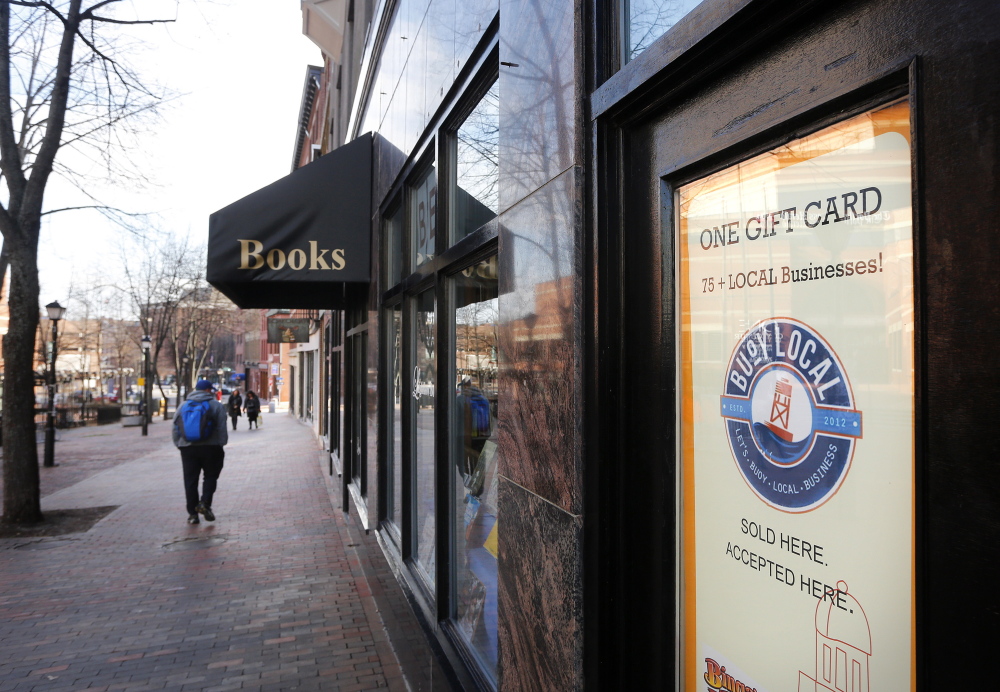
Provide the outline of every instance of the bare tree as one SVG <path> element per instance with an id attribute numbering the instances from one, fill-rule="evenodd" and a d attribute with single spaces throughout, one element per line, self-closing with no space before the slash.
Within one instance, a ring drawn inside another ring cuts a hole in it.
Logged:
<path id="1" fill-rule="evenodd" d="M 39 318 L 38 243 L 46 189 L 54 172 L 61 173 L 82 187 L 86 180 L 71 167 L 58 170 L 55 156 L 65 148 L 110 167 L 124 125 L 140 114 L 154 110 L 160 100 L 119 58 L 116 42 L 124 26 L 173 20 L 131 20 L 113 16 L 117 0 L 81 0 L 0 0 L 0 173 L 7 191 L 0 209 L 0 228 L 4 241 L 1 264 L 9 259 L 11 278 L 9 293 L 10 326 L 2 347 L 5 359 L 3 436 L 4 444 L 4 523 L 28 523 L 41 521 L 39 479 L 33 416 L 34 397 L 31 361 Z M 84 50 L 74 55 L 79 44 Z"/>
<path id="2" fill-rule="evenodd" d="M 185 240 L 162 235 L 151 234 L 144 238 L 136 239 L 120 248 L 121 262 L 125 277 L 125 289 L 129 297 L 134 313 L 138 318 L 139 329 L 134 334 L 136 346 L 144 334 L 151 338 L 150 355 L 153 382 L 159 382 L 161 396 L 165 397 L 158 371 L 161 354 L 171 349 L 178 315 L 184 303 L 198 287 L 200 279 L 200 250 L 193 247 Z"/>
<path id="3" fill-rule="evenodd" d="M 701 0 L 631 0 L 628 4 L 628 56 L 631 60 L 644 50 L 673 26 Z"/>
<path id="4" fill-rule="evenodd" d="M 135 334 L 136 345 L 144 333 L 151 338 L 151 361 L 154 381 L 159 384 L 161 396 L 166 397 L 158 370 L 160 362 L 173 360 L 174 372 L 183 375 L 201 370 L 212 356 L 220 335 L 232 332 L 238 312 L 231 301 L 206 283 L 202 260 L 206 251 L 203 246 L 193 246 L 185 240 L 162 236 L 150 236 L 123 246 L 120 252 L 125 275 L 125 287 L 140 328 Z M 184 357 L 188 357 L 188 368 L 184 367 Z"/>
<path id="5" fill-rule="evenodd" d="M 60 352 L 80 346 L 92 354 L 89 371 L 95 372 L 100 379 L 97 392 L 103 395 L 105 382 L 111 377 L 116 384 L 108 387 L 107 393 L 112 394 L 116 389 L 124 393 L 128 377 L 137 370 L 142 358 L 138 343 L 141 333 L 137 319 L 132 309 L 128 293 L 118 284 L 107 283 L 106 278 L 94 271 L 71 283 L 69 288 L 67 316 L 73 316 L 60 331 Z M 72 324 L 77 327 L 75 336 L 70 328 Z M 74 336 L 79 343 L 73 343 Z"/>
<path id="6" fill-rule="evenodd" d="M 137 321 L 133 319 L 124 319 L 125 311 L 125 295 L 120 291 L 112 291 L 105 305 L 105 316 L 103 357 L 107 368 L 115 376 L 118 401 L 124 402 L 130 379 L 134 373 L 139 372 L 142 355 L 135 336 L 139 329 Z"/>
<path id="7" fill-rule="evenodd" d="M 205 367 L 211 356 L 223 356 L 217 347 L 223 336 L 231 334 L 237 327 L 239 312 L 230 300 L 213 288 L 204 283 L 204 277 L 199 274 L 193 283 L 193 287 L 181 302 L 172 326 L 170 338 L 176 371 L 189 378 L 191 373 L 199 372 Z M 178 386 L 177 401 L 179 406 L 181 392 Z M 216 357 L 217 362 L 222 363 L 222 358 Z M 188 368 L 183 366 L 186 357 Z M 191 384 L 188 379 L 187 386 Z"/>

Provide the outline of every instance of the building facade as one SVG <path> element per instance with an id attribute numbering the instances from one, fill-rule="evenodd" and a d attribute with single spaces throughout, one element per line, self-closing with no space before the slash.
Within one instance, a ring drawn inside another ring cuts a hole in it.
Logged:
<path id="1" fill-rule="evenodd" d="M 458 686 L 467 689 L 948 689 L 955 679 L 955 662 L 984 654 L 999 613 L 991 587 L 1000 512 L 990 490 L 1000 479 L 980 422 L 996 410 L 987 367 L 997 335 L 998 244 L 986 225 L 997 211 L 1000 9 L 991 2 L 702 0 L 673 3 L 407 0 L 329 2 L 303 1 L 304 32 L 323 49 L 323 68 L 308 68 L 292 175 L 213 215 L 208 279 L 244 307 L 317 310 L 309 339 L 292 349 L 291 406 L 317 426 L 349 510 L 387 559 Z"/>

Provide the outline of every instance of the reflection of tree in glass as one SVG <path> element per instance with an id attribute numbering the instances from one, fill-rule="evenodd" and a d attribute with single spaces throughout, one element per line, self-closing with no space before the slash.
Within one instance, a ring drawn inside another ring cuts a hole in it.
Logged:
<path id="1" fill-rule="evenodd" d="M 701 0 L 630 0 L 628 13 L 629 17 L 629 41 L 628 60 L 634 58 L 668 30 L 696 6 L 700 4 Z"/>
<path id="2" fill-rule="evenodd" d="M 496 359 L 498 339 L 497 324 L 499 320 L 498 299 L 494 298 L 480 302 L 476 302 L 456 309 L 456 350 L 459 356 L 457 366 L 459 379 L 465 375 L 473 376 L 473 384 L 481 388 L 492 382 L 496 372 Z"/>
<path id="3" fill-rule="evenodd" d="M 457 131 L 456 154 L 457 187 L 489 209 L 495 215 L 498 209 L 498 157 L 499 135 L 499 104 L 498 83 L 494 84 Z"/>
<path id="4" fill-rule="evenodd" d="M 420 353 L 418 346 L 417 361 L 422 381 L 426 383 L 433 383 L 433 365 L 435 354 L 435 342 L 436 324 L 435 315 L 432 308 L 428 311 L 418 311 L 416 321 L 418 341 L 424 352 Z"/>
<path id="5" fill-rule="evenodd" d="M 393 381 L 394 402 L 397 406 L 401 403 L 402 389 L 402 361 L 401 361 L 402 349 L 401 309 L 397 306 L 392 313 L 392 342 L 390 346 L 390 350 L 392 361 L 392 367 L 391 369 Z"/>

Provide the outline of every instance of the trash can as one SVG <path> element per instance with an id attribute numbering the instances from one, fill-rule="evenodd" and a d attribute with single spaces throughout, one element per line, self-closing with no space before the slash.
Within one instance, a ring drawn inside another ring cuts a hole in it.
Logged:
<path id="1" fill-rule="evenodd" d="M 98 425 L 102 425 L 119 422 L 122 417 L 121 413 L 122 407 L 118 405 L 106 404 L 95 406 L 96 412 L 96 420 Z"/>
<path id="2" fill-rule="evenodd" d="M 275 413 L 276 411 L 276 401 L 272 399 L 269 403 L 268 409 L 269 413 Z"/>

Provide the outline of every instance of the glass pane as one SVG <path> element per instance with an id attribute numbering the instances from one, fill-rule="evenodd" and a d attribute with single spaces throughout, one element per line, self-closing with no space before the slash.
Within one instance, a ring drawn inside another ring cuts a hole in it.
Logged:
<path id="1" fill-rule="evenodd" d="M 385 226 L 385 281 L 384 288 L 389 288 L 399 283 L 402 277 L 403 267 L 402 243 L 403 237 L 403 214 L 401 206 L 386 219 Z"/>
<path id="2" fill-rule="evenodd" d="M 366 373 L 366 333 L 360 333 L 352 337 L 352 378 L 351 425 L 353 441 L 353 460 L 351 468 L 351 477 L 359 489 L 363 489 L 362 476 L 365 461 L 366 444 L 365 439 L 366 417 L 365 391 Z"/>
<path id="3" fill-rule="evenodd" d="M 417 296 L 416 303 L 412 391 L 414 431 L 414 455 L 413 478 L 415 490 L 415 527 L 417 564 L 421 567 L 429 583 L 433 584 L 435 564 L 435 484 L 434 479 L 435 427 L 436 333 L 435 300 L 432 289 Z"/>
<path id="4" fill-rule="evenodd" d="M 417 267 L 433 258 L 435 253 L 436 229 L 437 177 L 433 166 L 411 190 L 410 209 L 410 225 L 413 268 Z"/>
<path id="5" fill-rule="evenodd" d="M 312 421 L 314 417 L 314 398 L 315 394 L 314 389 L 315 375 L 315 351 L 310 351 L 305 353 L 305 365 L 304 374 L 306 374 L 306 382 L 304 408 L 302 412 L 305 418 Z"/>
<path id="6" fill-rule="evenodd" d="M 499 106 L 498 83 L 494 84 L 457 131 L 455 141 L 455 185 L 452 192 L 453 216 L 453 242 L 461 239 L 497 216 L 498 208 L 498 156 L 499 134 Z"/>
<path id="7" fill-rule="evenodd" d="M 340 437 L 343 410 L 342 389 L 341 385 L 343 376 L 341 368 L 341 351 L 331 353 L 331 402 L 332 406 L 330 428 L 330 445 L 331 451 L 341 452 Z"/>
<path id="8" fill-rule="evenodd" d="M 388 351 L 389 361 L 389 372 L 392 379 L 391 389 L 393 393 L 388 412 L 388 428 L 392 436 L 391 440 L 388 475 L 390 486 L 387 496 L 390 503 L 388 518 L 397 527 L 402 527 L 402 412 L 401 408 L 403 388 L 402 375 L 402 317 L 401 306 L 397 305 L 391 309 L 389 325 L 390 330 Z"/>
<path id="9" fill-rule="evenodd" d="M 497 514 L 496 431 L 497 427 L 498 289 L 496 256 L 465 270 L 452 280 L 451 287 L 455 310 L 451 327 L 455 346 L 451 434 L 455 500 L 453 507 L 456 554 L 453 564 L 456 586 L 455 621 L 458 629 L 485 670 L 494 677 L 497 661 Z"/>
<path id="10" fill-rule="evenodd" d="M 693 9 L 700 4 L 702 0 L 626 0 L 628 9 L 628 45 L 626 63 L 643 51 Z"/>

